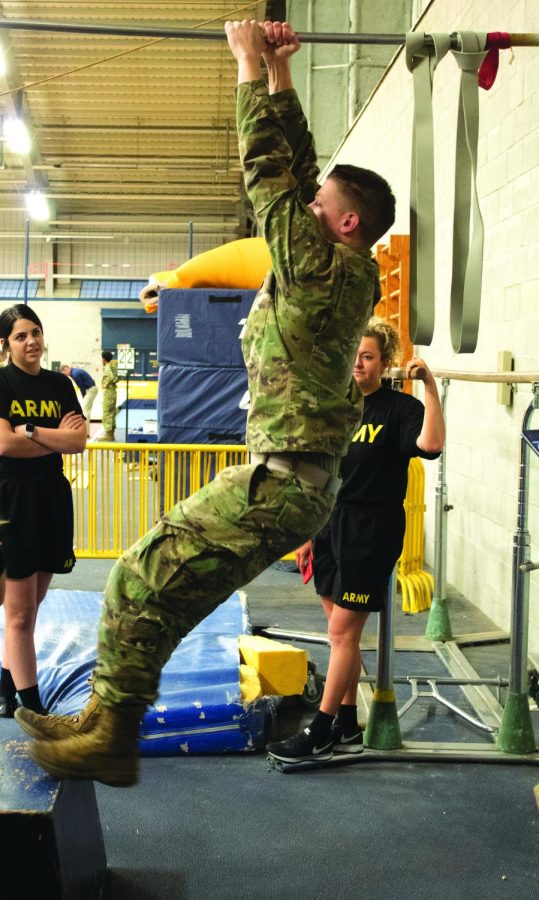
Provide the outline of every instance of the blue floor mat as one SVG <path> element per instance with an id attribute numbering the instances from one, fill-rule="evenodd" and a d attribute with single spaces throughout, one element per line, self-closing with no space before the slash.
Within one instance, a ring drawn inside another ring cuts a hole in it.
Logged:
<path id="1" fill-rule="evenodd" d="M 140 755 L 175 755 L 187 753 L 216 753 L 257 749 L 264 745 L 270 712 L 270 702 L 266 698 L 244 707 L 240 696 L 238 635 L 252 632 L 245 596 L 236 592 L 184 638 L 162 671 L 158 700 L 145 714 L 140 737 Z M 43 704 L 54 714 L 75 714 L 84 706 L 90 693 L 89 677 L 95 665 L 97 630 L 103 595 L 98 592 L 51 590 L 40 608 L 35 637 L 39 684 Z M 0 636 L 4 636 L 1 616 Z"/>

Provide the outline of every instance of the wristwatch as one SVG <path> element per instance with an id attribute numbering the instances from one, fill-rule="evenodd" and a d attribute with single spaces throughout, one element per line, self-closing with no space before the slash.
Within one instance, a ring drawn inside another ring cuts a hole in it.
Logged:
<path id="1" fill-rule="evenodd" d="M 27 438 L 32 439 L 34 435 L 35 429 L 35 425 L 31 423 L 26 423 L 24 433 Z"/>

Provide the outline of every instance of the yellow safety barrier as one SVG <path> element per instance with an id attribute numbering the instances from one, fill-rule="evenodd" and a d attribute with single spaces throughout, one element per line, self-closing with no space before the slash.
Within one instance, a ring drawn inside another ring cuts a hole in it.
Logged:
<path id="1" fill-rule="evenodd" d="M 402 610 L 406 613 L 416 613 L 430 608 L 434 583 L 433 575 L 423 570 L 424 558 L 424 513 L 426 508 L 424 501 L 424 468 L 420 458 L 414 458 L 410 460 L 408 472 L 408 485 L 404 505 L 406 516 L 406 527 L 402 552 L 398 562 L 397 581 L 402 593 Z"/>
<path id="2" fill-rule="evenodd" d="M 94 443 L 88 445 L 84 454 L 64 457 L 64 471 L 72 487 L 74 507 L 76 555 L 80 558 L 117 558 L 152 527 L 162 515 L 168 511 L 180 500 L 185 498 L 213 479 L 216 473 L 229 466 L 244 463 L 247 458 L 246 447 L 238 445 L 184 445 L 137 443 Z"/>
<path id="3" fill-rule="evenodd" d="M 117 558 L 151 528 L 164 513 L 214 478 L 217 473 L 228 466 L 246 463 L 247 451 L 244 445 L 186 445 L 139 443 L 94 443 L 88 445 L 83 455 L 64 456 L 65 473 L 72 486 L 74 507 L 76 555 L 80 558 Z M 433 586 L 432 576 L 423 570 L 424 514 L 424 470 L 420 458 L 410 460 L 407 495 L 404 504 L 406 512 L 406 529 L 402 554 L 399 560 L 397 577 L 402 593 L 403 612 L 415 613 L 430 608 Z M 284 559 L 295 558 L 293 552 Z"/>

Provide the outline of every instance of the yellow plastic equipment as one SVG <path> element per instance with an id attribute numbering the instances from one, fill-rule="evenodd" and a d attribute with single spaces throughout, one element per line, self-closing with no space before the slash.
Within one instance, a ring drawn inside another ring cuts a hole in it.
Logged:
<path id="1" fill-rule="evenodd" d="M 307 680 L 308 665 L 308 655 L 305 651 L 289 645 L 263 637 L 250 635 L 240 635 L 238 639 L 241 660 L 244 665 L 240 665 L 240 681 L 242 700 L 247 703 L 258 697 L 267 695 L 288 696 L 302 693 Z M 259 691 L 254 675 L 258 676 Z"/>
<path id="2" fill-rule="evenodd" d="M 140 299 L 148 313 L 157 310 L 158 299 L 155 292 L 160 288 L 193 288 L 210 287 L 217 288 L 258 289 L 271 265 L 269 252 L 264 238 L 244 238 L 225 244 L 200 254 L 185 262 L 175 270 L 153 273 L 149 279 L 149 285 L 141 291 Z"/>

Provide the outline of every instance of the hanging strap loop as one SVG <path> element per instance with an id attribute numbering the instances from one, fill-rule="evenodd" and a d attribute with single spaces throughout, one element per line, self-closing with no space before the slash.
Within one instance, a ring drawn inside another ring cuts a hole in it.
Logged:
<path id="1" fill-rule="evenodd" d="M 451 51 L 461 71 L 461 78 L 456 139 L 455 174 L 455 192 L 453 226 L 453 251 L 450 326 L 453 349 L 458 353 L 475 351 L 477 343 L 479 324 L 482 277 L 484 231 L 476 185 L 479 114 L 477 73 L 486 55 L 484 50 L 486 34 L 461 31 L 458 35 L 462 51 Z"/>
<path id="2" fill-rule="evenodd" d="M 434 330 L 435 298 L 435 225 L 432 96 L 433 75 L 438 64 L 450 48 L 451 39 L 449 34 L 431 34 L 427 45 L 425 32 L 409 32 L 406 36 L 406 64 L 413 77 L 414 103 L 410 198 L 410 308 L 409 315 L 411 340 L 415 343 L 426 345 L 431 343 Z"/>
<path id="3" fill-rule="evenodd" d="M 503 32 L 491 32 L 486 35 L 485 48 L 488 52 L 480 67 L 478 74 L 478 84 L 482 89 L 489 90 L 495 82 L 499 63 L 499 49 L 507 49 L 511 47 L 511 34 Z"/>

